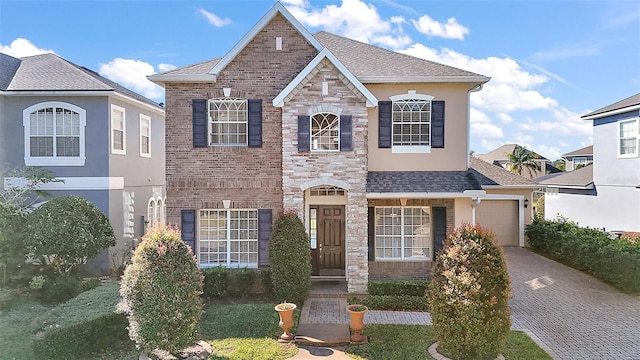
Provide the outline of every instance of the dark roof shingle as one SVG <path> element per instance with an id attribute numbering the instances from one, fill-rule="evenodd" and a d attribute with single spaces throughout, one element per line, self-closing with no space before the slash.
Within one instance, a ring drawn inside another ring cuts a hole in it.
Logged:
<path id="1" fill-rule="evenodd" d="M 489 163 L 481 159 L 471 156 L 470 159 L 471 171 L 473 172 L 482 186 L 527 186 L 534 187 L 538 184 L 534 181 L 517 174 L 512 173 L 500 166 Z"/>
<path id="2" fill-rule="evenodd" d="M 374 171 L 368 173 L 366 189 L 368 193 L 461 193 L 466 190 L 481 190 L 479 183 L 473 174 L 467 171 Z"/>

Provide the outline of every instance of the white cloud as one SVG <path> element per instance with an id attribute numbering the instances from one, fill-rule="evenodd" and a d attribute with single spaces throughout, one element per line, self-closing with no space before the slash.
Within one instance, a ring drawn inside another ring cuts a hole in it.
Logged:
<path id="1" fill-rule="evenodd" d="M 304 26 L 319 28 L 356 40 L 367 43 L 374 43 L 394 49 L 405 47 L 411 43 L 411 39 L 404 32 L 401 26 L 405 21 L 403 17 L 395 16 L 387 20 L 381 18 L 375 6 L 360 0 L 343 0 L 340 5 L 329 4 L 323 8 L 312 8 L 307 1 L 287 1 L 287 8 Z"/>
<path id="2" fill-rule="evenodd" d="M 508 114 L 504 113 L 500 113 L 496 114 L 496 116 L 501 122 L 505 124 L 509 124 L 513 121 L 512 117 Z"/>
<path id="3" fill-rule="evenodd" d="M 473 123 L 489 123 L 492 121 L 491 120 L 487 114 L 478 110 L 474 108 L 470 108 L 470 122 Z"/>
<path id="4" fill-rule="evenodd" d="M 223 19 L 213 13 L 209 12 L 204 9 L 198 9 L 199 13 L 205 17 L 209 23 L 210 24 L 216 27 L 221 27 L 227 25 L 231 23 L 231 21 L 228 17 Z"/>
<path id="5" fill-rule="evenodd" d="M 465 35 L 469 33 L 469 28 L 459 24 L 454 17 L 449 18 L 445 24 L 439 22 L 426 15 L 424 15 L 417 20 L 411 20 L 415 27 L 419 32 L 429 36 L 441 37 L 451 39 L 456 39 L 463 40 Z"/>
<path id="6" fill-rule="evenodd" d="M 471 137 L 494 138 L 500 138 L 504 137 L 502 128 L 499 127 L 493 124 L 487 123 L 471 123 Z"/>
<path id="7" fill-rule="evenodd" d="M 56 53 L 50 49 L 42 49 L 37 47 L 27 39 L 22 38 L 18 38 L 13 40 L 10 45 L 4 45 L 0 44 L 0 52 L 1 52 L 14 57 L 23 57 L 36 55 L 46 53 Z"/>
<path id="8" fill-rule="evenodd" d="M 116 58 L 107 63 L 99 65 L 99 74 L 149 98 L 155 100 L 160 101 L 164 99 L 164 89 L 148 80 L 146 76 L 156 72 L 153 65 L 142 61 L 131 59 Z M 176 68 L 168 64 L 163 64 L 158 66 L 166 68 L 171 67 Z"/>
<path id="9" fill-rule="evenodd" d="M 160 64 L 159 63 L 158 68 L 160 72 L 164 72 L 172 70 L 177 68 L 177 67 L 171 64 Z"/>

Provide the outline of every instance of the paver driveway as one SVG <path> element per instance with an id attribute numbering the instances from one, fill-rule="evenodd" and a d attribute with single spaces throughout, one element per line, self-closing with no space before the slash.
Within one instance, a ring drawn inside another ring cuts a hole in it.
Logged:
<path id="1" fill-rule="evenodd" d="M 564 360 L 581 359 L 627 359 L 640 360 L 640 296 L 627 295 L 608 285 L 588 275 L 538 255 L 526 249 L 505 247 L 504 251 L 507 261 L 512 284 L 512 298 L 510 302 L 514 329 L 523 328 L 530 331 L 554 358 Z"/>

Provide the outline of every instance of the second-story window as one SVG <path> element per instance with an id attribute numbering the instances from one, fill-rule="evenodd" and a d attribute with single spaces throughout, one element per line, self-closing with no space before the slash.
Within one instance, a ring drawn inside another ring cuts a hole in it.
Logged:
<path id="1" fill-rule="evenodd" d="M 638 119 L 633 119 L 631 120 L 625 120 L 619 122 L 619 157 L 634 157 L 638 156 Z"/>
<path id="2" fill-rule="evenodd" d="M 320 113 L 311 116 L 311 151 L 340 151 L 340 116 L 330 113 Z"/>
<path id="3" fill-rule="evenodd" d="M 126 126 L 125 109 L 115 105 L 111 105 L 111 147 L 112 153 L 122 155 L 126 154 L 126 132 Z"/>
<path id="4" fill-rule="evenodd" d="M 393 101 L 392 116 L 392 132 L 393 146 L 430 146 L 430 140 L 431 106 L 431 101 L 426 99 L 410 98 Z"/>
<path id="5" fill-rule="evenodd" d="M 152 155 L 150 154 L 151 146 L 150 142 L 151 136 L 151 118 L 148 116 L 140 114 L 140 156 L 145 157 L 149 157 Z"/>
<path id="6" fill-rule="evenodd" d="M 247 146 L 248 118 L 247 100 L 234 98 L 221 98 L 217 99 L 210 99 L 208 103 L 209 125 L 209 141 L 210 145 L 220 145 L 243 146 Z"/>

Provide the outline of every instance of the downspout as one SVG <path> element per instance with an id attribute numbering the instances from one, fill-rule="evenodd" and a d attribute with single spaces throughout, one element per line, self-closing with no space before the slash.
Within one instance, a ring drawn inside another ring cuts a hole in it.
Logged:
<path id="1" fill-rule="evenodd" d="M 472 225 L 475 225 L 476 223 L 476 208 L 481 202 L 481 198 L 479 197 L 475 197 L 477 198 L 472 198 Z"/>
<path id="2" fill-rule="evenodd" d="M 468 170 L 470 168 L 470 164 L 469 155 L 471 149 L 470 148 L 470 96 L 472 92 L 477 92 L 483 89 L 483 83 L 481 83 L 477 85 L 468 90 L 468 101 L 467 118 L 468 122 L 467 141 L 467 152 L 466 150 L 467 157 L 467 161 L 466 166 Z M 474 209 L 474 215 L 475 213 L 475 207 Z M 472 222 L 475 224 L 475 221 Z"/>

